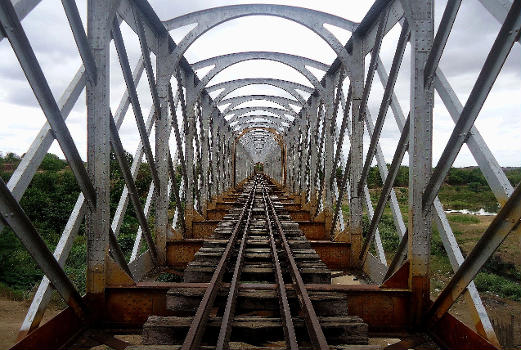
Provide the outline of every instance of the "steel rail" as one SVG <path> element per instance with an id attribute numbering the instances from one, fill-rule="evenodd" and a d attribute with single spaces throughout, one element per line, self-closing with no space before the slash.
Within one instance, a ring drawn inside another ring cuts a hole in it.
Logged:
<path id="1" fill-rule="evenodd" d="M 222 319 L 216 347 L 216 350 L 223 350 L 229 348 L 228 344 L 230 339 L 232 328 L 232 323 L 234 316 L 240 281 L 243 265 L 245 252 L 244 252 L 248 235 L 250 223 L 251 223 L 252 209 L 254 204 L 257 187 L 257 179 L 255 179 L 253 190 L 253 194 L 248 212 L 248 216 L 244 227 L 239 249 L 236 260 L 228 294 Z"/>
<path id="2" fill-rule="evenodd" d="M 265 187 L 263 185 L 263 199 L 265 206 L 265 212 L 268 229 L 270 245 L 271 255 L 274 266 L 278 297 L 283 328 L 287 344 L 289 349 L 294 350 L 298 349 L 298 345 L 292 317 L 283 276 L 274 236 L 273 231 L 273 226 L 270 217 L 266 198 L 267 196 Z"/>
<path id="3" fill-rule="evenodd" d="M 238 234 L 247 211 L 251 211 L 251 207 L 253 202 L 256 183 L 251 191 L 250 191 L 248 199 L 243 208 L 236 224 L 231 234 L 230 239 L 220 260 L 213 274 L 208 287 L 198 308 L 182 346 L 180 350 L 193 350 L 198 349 L 207 323 L 210 312 L 218 292 L 233 248 L 235 244 Z"/>
<path id="4" fill-rule="evenodd" d="M 291 274 L 301 309 L 304 315 L 307 330 L 314 349 L 327 350 L 329 349 L 328 344 L 309 296 L 288 242 L 272 201 L 269 195 L 267 201 L 272 213 L 277 230 L 280 236 L 281 242 L 288 260 Z"/>

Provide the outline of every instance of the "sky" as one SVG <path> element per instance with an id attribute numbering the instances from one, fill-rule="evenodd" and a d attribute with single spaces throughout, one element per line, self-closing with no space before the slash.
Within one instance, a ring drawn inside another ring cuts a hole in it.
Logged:
<path id="1" fill-rule="evenodd" d="M 190 63 L 228 53 L 243 51 L 275 51 L 308 57 L 329 65 L 337 57 L 332 49 L 314 33 L 300 25 L 281 18 L 252 16 L 230 21 L 216 27 L 203 35 L 187 51 L 185 56 Z M 516 43 L 477 120 L 476 126 L 500 164 L 504 166 L 521 166 L 521 83 L 521 46 Z M 465 0 L 462 5 L 443 55 L 440 66 L 455 90 L 460 100 L 464 104 L 501 26 L 477 0 Z M 56 100 L 60 98 L 81 63 L 73 38 L 60 2 L 56 0 L 44 0 L 24 19 L 23 25 Z M 6 39 L 0 43 L 0 117 L 2 124 L 0 131 L 0 152 L 24 154 L 46 120 Z M 282 64 L 268 61 L 254 61 L 240 63 L 226 69 L 211 80 L 210 85 L 232 79 L 258 77 L 285 79 L 311 86 L 309 82 L 297 72 Z M 374 1 L 354 0 L 335 0 L 273 1 L 269 3 L 299 6 L 334 14 L 356 22 L 360 22 Z M 151 4 L 163 21 L 191 12 L 211 7 L 237 4 L 255 3 L 259 1 L 205 0 L 150 0 Z M 440 98 L 435 94 L 433 154 L 433 166 L 437 162 L 451 134 L 454 124 Z M 85 95 L 83 92 L 66 122 L 82 156 L 86 159 L 86 126 Z M 407 48 L 400 71 L 395 91 L 405 114 L 409 111 L 410 75 L 410 56 Z M 389 109 L 380 142 L 386 161 L 391 162 L 400 133 Z M 111 109 L 115 111 L 125 87 L 115 50 L 111 45 Z M 140 137 L 130 108 L 120 131 L 123 144 L 127 151 L 134 153 Z M 385 38 L 382 45 L 381 56 L 387 71 L 390 68 L 400 30 L 398 23 Z M 135 65 L 140 55 L 138 38 L 127 25 L 123 23 L 122 31 L 131 66 Z M 383 91 L 379 78 L 375 76 L 368 107 L 373 119 L 376 119 Z M 145 119 L 152 103 L 145 76 L 137 86 Z M 278 89 L 264 86 L 255 86 L 238 90 L 230 96 L 238 96 L 252 93 L 282 95 Z M 455 166 L 471 166 L 477 164 L 465 145 L 455 162 Z M 447 0 L 435 1 L 435 21 L 437 27 Z M 344 44 L 351 34 L 333 27 L 327 27 Z M 178 43 L 190 28 L 181 28 L 170 33 Z M 77 0 L 84 24 L 86 13 L 86 0 Z M 56 141 L 50 151 L 63 157 Z M 239 107 L 260 105 L 252 101 Z M 369 137 L 365 135 L 365 151 L 368 147 Z M 320 79 L 324 72 L 317 71 L 317 75 Z M 197 72 L 201 77 L 205 72 Z"/>

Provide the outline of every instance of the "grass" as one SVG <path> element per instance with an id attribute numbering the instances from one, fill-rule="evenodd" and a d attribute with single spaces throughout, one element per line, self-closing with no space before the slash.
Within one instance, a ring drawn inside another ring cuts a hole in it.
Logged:
<path id="1" fill-rule="evenodd" d="M 498 250 L 487 262 L 475 279 L 476 285 L 481 292 L 489 292 L 511 300 L 521 301 L 521 269 L 518 268 L 519 264 L 518 243 L 515 237 L 509 237 Z M 448 214 L 447 217 L 464 256 L 474 247 L 477 241 L 485 231 L 493 217 L 487 216 L 479 216 L 468 214 Z M 435 223 L 433 221 L 431 241 L 431 258 L 430 265 L 432 273 L 431 286 L 434 293 L 440 292 L 454 273 Z M 392 214 L 388 204 L 378 227 L 388 262 L 391 261 L 399 243 L 399 237 L 396 231 Z M 453 187 L 443 190 L 446 201 L 442 200 L 445 207 L 458 208 L 458 202 L 461 196 L 467 196 L 467 201 L 470 205 L 461 205 L 460 209 L 472 209 L 477 210 L 481 208 L 490 209 L 485 206 L 481 206 L 479 201 L 488 196 L 471 191 L 462 184 L 462 189 L 458 190 Z M 408 188 L 394 188 L 405 224 L 407 225 L 408 195 Z M 380 188 L 370 189 L 371 199 L 375 206 L 378 201 Z M 364 214 L 363 227 L 365 233 L 369 229 L 369 222 Z M 347 222 L 349 209 L 345 203 L 342 208 Z M 371 247 L 371 252 L 375 255 L 375 250 Z"/>
<path id="2" fill-rule="evenodd" d="M 490 292 L 499 295 L 499 296 L 517 301 L 521 301 L 521 283 L 513 281 L 506 278 L 493 273 L 483 272 L 479 272 L 474 281 L 479 291 L 486 292 Z"/>
<path id="3" fill-rule="evenodd" d="M 452 215 L 448 215 L 448 218 L 449 222 L 453 223 L 472 224 L 478 224 L 480 223 L 480 219 L 474 215 L 458 214 L 450 214 Z"/>

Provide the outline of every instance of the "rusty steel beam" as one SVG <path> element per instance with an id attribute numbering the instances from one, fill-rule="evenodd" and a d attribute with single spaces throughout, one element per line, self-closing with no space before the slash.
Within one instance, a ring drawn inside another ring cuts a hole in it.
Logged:
<path id="1" fill-rule="evenodd" d="M 346 242 L 333 242 L 329 240 L 309 240 L 312 248 L 316 250 L 317 253 L 329 269 L 343 270 L 352 268 L 349 256 L 350 247 L 350 243 Z M 191 239 L 175 240 L 167 243 L 167 265 L 172 267 L 183 268 L 194 258 L 195 254 L 202 246 L 204 239 L 200 238 L 193 238 Z"/>

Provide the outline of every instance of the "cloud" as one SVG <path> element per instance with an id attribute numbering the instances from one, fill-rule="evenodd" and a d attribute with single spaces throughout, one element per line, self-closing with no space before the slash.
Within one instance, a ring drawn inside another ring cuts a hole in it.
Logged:
<path id="1" fill-rule="evenodd" d="M 327 44 L 314 33 L 300 25 L 281 18 L 253 16 L 233 20 L 212 29 L 195 42 L 185 54 L 190 63 L 229 52 L 256 50 L 277 51 L 304 56 L 329 64 L 335 59 L 335 54 Z M 463 1 L 440 64 L 461 102 L 465 103 L 499 30 L 500 25 L 478 1 Z M 501 165 L 520 166 L 521 143 L 517 142 L 521 129 L 521 91 L 519 83 L 521 76 L 521 46 L 516 44 L 475 124 Z M 57 101 L 82 62 L 61 4 L 57 2 L 43 1 L 22 23 L 55 97 Z M 4 125 L 0 134 L 0 151 L 14 151 L 19 154 L 24 153 L 45 119 L 7 40 L 0 43 L 0 113 Z M 228 68 L 213 79 L 211 84 L 221 81 L 249 77 L 269 77 L 289 80 L 307 84 L 304 78 L 291 69 L 280 64 L 255 61 L 241 63 Z M 358 22 L 362 20 L 373 1 L 346 0 L 341 2 L 334 0 L 291 0 L 276 0 L 271 3 L 305 7 L 334 14 Z M 151 4 L 162 20 L 211 7 L 259 2 L 255 0 L 240 1 L 236 0 L 150 0 Z M 436 97 L 434 115 L 434 136 L 433 155 L 436 163 L 455 125 L 440 99 Z M 67 122 L 83 156 L 86 152 L 85 123 L 85 97 L 83 93 Z M 409 109 L 410 79 L 410 53 L 408 47 L 401 67 L 395 91 L 406 117 Z M 390 108 L 383 129 L 380 143 L 387 162 L 391 161 L 400 134 Z M 122 94 L 126 89 L 115 50 L 111 48 L 111 67 L 110 104 L 113 111 L 117 108 Z M 127 150 L 133 153 L 139 139 L 132 112 L 130 107 L 121 130 L 122 140 Z M 399 24 L 384 39 L 380 53 L 385 66 L 389 71 L 401 28 Z M 123 24 L 121 28 L 132 69 L 141 54 L 137 37 L 127 25 Z M 230 96 L 249 94 L 264 94 L 291 97 L 275 87 L 257 85 L 236 90 Z M 368 106 L 373 118 L 376 119 L 383 91 L 379 78 L 375 76 Z M 145 119 L 152 103 L 145 73 L 137 88 Z M 455 164 L 461 166 L 476 164 L 465 146 Z M 447 0 L 436 1 L 435 20 L 438 26 Z M 85 26 L 86 0 L 76 1 Z M 50 150 L 60 153 L 59 147 L 55 144 Z M 368 148 L 368 137 L 363 148 Z M 346 138 L 344 149 L 349 142 Z"/>

